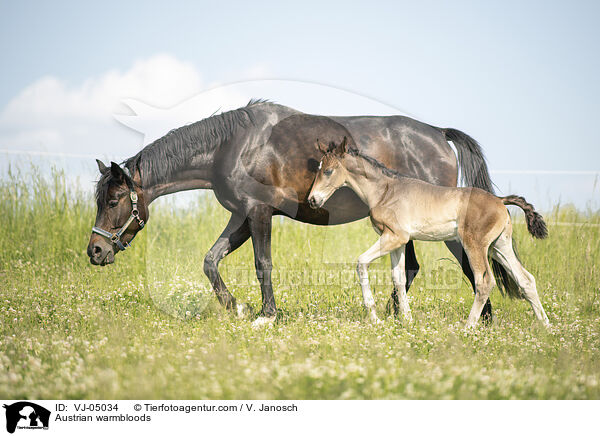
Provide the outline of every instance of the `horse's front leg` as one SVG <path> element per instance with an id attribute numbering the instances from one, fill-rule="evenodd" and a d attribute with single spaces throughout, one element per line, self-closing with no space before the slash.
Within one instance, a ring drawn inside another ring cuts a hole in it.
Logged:
<path id="1" fill-rule="evenodd" d="M 272 271 L 271 242 L 271 236 L 273 208 L 267 205 L 258 205 L 251 210 L 248 217 L 250 232 L 252 239 L 254 252 L 256 273 L 261 288 L 262 300 L 262 309 L 259 316 L 253 323 L 254 326 L 260 326 L 266 324 L 272 324 L 275 319 L 277 310 L 273 293 L 271 277 Z"/>
<path id="2" fill-rule="evenodd" d="M 205 257 L 204 262 L 204 272 L 209 279 L 219 302 L 227 309 L 242 317 L 250 315 L 251 309 L 248 305 L 242 304 L 237 304 L 236 300 L 227 288 L 219 273 L 218 266 L 221 260 L 241 246 L 250 236 L 250 232 L 248 220 L 236 215 L 232 215 L 226 227 Z"/>

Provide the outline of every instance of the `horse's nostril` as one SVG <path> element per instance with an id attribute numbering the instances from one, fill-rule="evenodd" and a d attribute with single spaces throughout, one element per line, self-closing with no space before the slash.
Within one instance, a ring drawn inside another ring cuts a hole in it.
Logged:
<path id="1" fill-rule="evenodd" d="M 96 255 L 100 254 L 102 252 L 102 248 L 101 247 L 96 245 L 97 246 L 94 246 L 93 250 L 93 254 Z"/>

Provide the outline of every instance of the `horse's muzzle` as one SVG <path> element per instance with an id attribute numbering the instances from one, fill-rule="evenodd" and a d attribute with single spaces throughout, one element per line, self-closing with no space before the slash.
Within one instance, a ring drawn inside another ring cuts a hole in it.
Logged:
<path id="1" fill-rule="evenodd" d="M 90 243 L 87 249 L 87 253 L 90 259 L 90 263 L 94 265 L 98 265 L 103 266 L 110 264 L 114 262 L 114 251 L 110 248 L 99 242 Z"/>

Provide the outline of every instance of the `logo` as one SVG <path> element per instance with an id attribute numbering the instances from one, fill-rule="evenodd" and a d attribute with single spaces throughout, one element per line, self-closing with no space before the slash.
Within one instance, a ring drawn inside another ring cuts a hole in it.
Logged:
<path id="1" fill-rule="evenodd" d="M 6 410 L 6 428 L 9 433 L 14 433 L 16 429 L 48 429 L 50 416 L 51 412 L 43 407 L 31 402 L 22 401 L 14 403 L 11 405 L 2 405 Z"/>

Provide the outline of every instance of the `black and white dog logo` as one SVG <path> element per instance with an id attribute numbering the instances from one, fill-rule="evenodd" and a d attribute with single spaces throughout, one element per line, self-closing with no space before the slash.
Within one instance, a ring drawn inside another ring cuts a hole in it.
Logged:
<path id="1" fill-rule="evenodd" d="M 3 406 L 6 410 L 6 428 L 9 433 L 14 433 L 16 429 L 48 429 L 50 416 L 50 411 L 43 407 L 31 402 L 23 401 Z"/>

